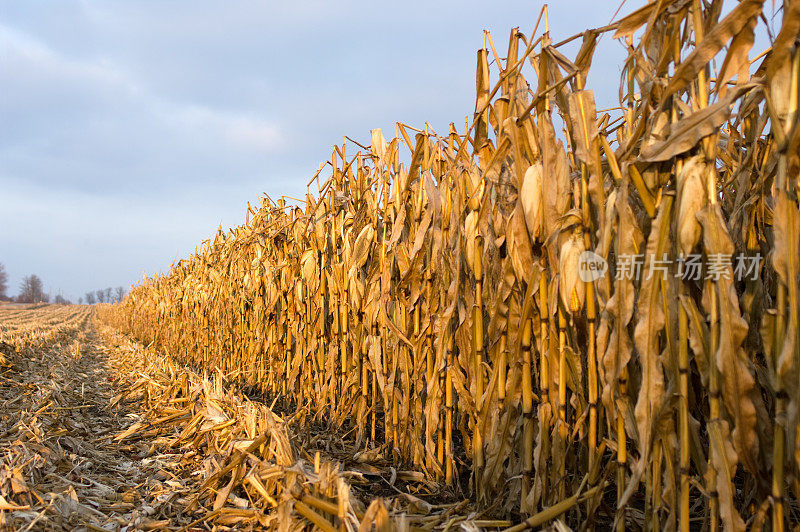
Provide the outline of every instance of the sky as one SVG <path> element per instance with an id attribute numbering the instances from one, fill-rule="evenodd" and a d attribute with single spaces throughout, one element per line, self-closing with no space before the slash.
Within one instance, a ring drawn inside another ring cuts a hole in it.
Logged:
<path id="1" fill-rule="evenodd" d="M 451 121 L 460 126 L 474 110 L 476 50 L 481 47 L 484 28 L 491 31 L 501 56 L 513 26 L 529 36 L 543 2 L 509 0 L 498 6 L 485 1 L 401 2 L 268 2 L 253 0 L 101 0 L 58 0 L 30 2 L 0 0 L 0 259 L 9 274 L 9 294 L 16 295 L 22 276 L 34 273 L 43 279 L 46 291 L 77 301 L 85 292 L 109 286 L 127 286 L 185 256 L 218 229 L 243 224 L 247 201 L 257 202 L 262 193 L 301 196 L 319 164 L 346 135 L 366 145 L 372 128 L 380 128 L 390 137 L 397 121 L 446 133 Z M 554 41 L 611 21 L 619 2 L 571 0 L 550 3 L 550 32 Z M 607 34 L 598 46 L 587 87 L 595 90 L 599 108 L 615 105 L 624 48 Z M 644 0 L 627 0 L 621 15 L 642 5 Z M 573 57 L 577 47 L 565 47 L 566 56 Z"/>

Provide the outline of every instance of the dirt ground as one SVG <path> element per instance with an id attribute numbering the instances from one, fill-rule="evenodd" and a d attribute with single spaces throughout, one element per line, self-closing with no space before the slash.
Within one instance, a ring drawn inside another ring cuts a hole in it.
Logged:
<path id="1" fill-rule="evenodd" d="M 0 310 L 0 457 L 0 526 L 10 529 L 53 530 L 119 530 L 132 526 L 154 511 L 146 503 L 150 477 L 156 473 L 146 445 L 111 445 L 114 436 L 133 423 L 128 406 L 110 407 L 118 379 L 110 369 L 108 352 L 92 324 L 90 307 L 52 307 L 33 309 L 9 307 Z"/>

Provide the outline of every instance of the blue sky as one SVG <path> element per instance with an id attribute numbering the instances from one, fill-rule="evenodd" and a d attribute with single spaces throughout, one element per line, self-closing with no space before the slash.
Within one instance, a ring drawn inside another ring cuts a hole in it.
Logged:
<path id="1" fill-rule="evenodd" d="M 481 46 L 483 29 L 491 30 L 499 50 L 507 45 L 509 30 L 516 26 L 529 35 L 543 3 L 535 1 L 481 2 L 348 2 L 168 1 L 58 0 L 30 2 L 0 0 L 0 259 L 10 275 L 10 294 L 16 294 L 22 275 L 37 273 L 48 291 L 76 299 L 90 289 L 130 284 L 188 254 L 221 224 L 224 228 L 243 223 L 246 201 L 256 201 L 261 193 L 300 195 L 321 161 L 329 159 L 331 147 L 346 135 L 368 145 L 370 129 L 380 127 L 389 137 L 397 121 L 420 127 L 427 120 L 435 130 L 445 132 L 451 120 L 460 125 L 474 110 L 475 51 Z M 550 31 L 556 41 L 588 28 L 606 25 L 617 9 L 618 1 L 554 1 L 550 7 Z M 615 104 L 623 49 L 606 35 L 598 48 L 588 86 L 596 90 L 599 108 Z M 645 2 L 628 0 L 621 12 L 628 13 Z"/>

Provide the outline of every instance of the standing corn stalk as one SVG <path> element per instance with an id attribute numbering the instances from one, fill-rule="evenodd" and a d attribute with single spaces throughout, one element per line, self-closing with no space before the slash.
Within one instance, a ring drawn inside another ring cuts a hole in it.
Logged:
<path id="1" fill-rule="evenodd" d="M 472 494 L 499 513 L 528 514 L 557 505 L 573 508 L 563 517 L 568 524 L 626 529 L 644 512 L 650 529 L 690 529 L 704 520 L 708 529 L 796 525 L 800 470 L 800 340 L 797 336 L 800 230 L 797 195 L 800 145 L 798 109 L 800 6 L 786 1 L 772 48 L 751 59 L 754 32 L 764 25 L 761 0 L 743 0 L 723 16 L 717 2 L 652 2 L 609 26 L 584 32 L 576 58 L 567 57 L 546 31 L 539 36 L 512 31 L 506 56 L 499 55 L 488 32 L 477 56 L 476 107 L 462 134 L 452 124 L 448 136 L 400 124 L 390 142 L 373 130 L 370 146 L 355 154 L 339 145 L 314 177 L 320 187 L 294 208 L 283 199 L 248 209 L 244 225 L 217 235 L 165 274 L 143 280 L 122 302 L 103 313 L 107 321 L 184 362 L 215 369 L 305 413 L 296 422 L 307 429 L 326 420 L 329 431 L 352 435 L 399 468 L 414 468 L 458 493 L 472 477 Z M 619 106 L 599 112 L 587 84 L 597 38 L 609 30 L 628 47 Z M 588 252 L 608 269 L 589 281 L 581 273 Z M 594 497 L 582 497 L 588 483 Z"/>

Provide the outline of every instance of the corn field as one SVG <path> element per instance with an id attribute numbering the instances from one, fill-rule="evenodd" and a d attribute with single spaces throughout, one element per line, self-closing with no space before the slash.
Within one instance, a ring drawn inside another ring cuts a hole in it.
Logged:
<path id="1" fill-rule="evenodd" d="M 529 36 L 512 29 L 507 47 L 498 47 L 487 32 L 478 53 L 474 118 L 442 134 L 399 124 L 391 141 L 373 129 L 369 147 L 351 141 L 338 146 L 312 179 L 305 199 L 263 197 L 261 205 L 247 207 L 247 223 L 206 240 L 190 257 L 134 286 L 123 302 L 102 310 L 101 319 L 187 365 L 221 372 L 300 416 L 300 425 L 350 435 L 357 450 L 377 450 L 393 464 L 418 471 L 450 493 L 462 493 L 499 514 L 526 516 L 571 500 L 567 524 L 657 530 L 790 528 L 800 526 L 800 341 L 798 337 L 800 254 L 798 88 L 800 73 L 800 0 L 784 1 L 776 33 L 768 31 L 764 0 L 742 0 L 723 16 L 719 1 L 668 0 L 653 2 L 607 26 L 557 42 L 550 37 L 544 11 Z M 619 38 L 627 46 L 618 107 L 600 112 L 586 83 L 599 37 Z M 766 51 L 753 50 L 754 33 L 767 30 L 773 44 Z M 570 60 L 559 49 L 581 38 L 578 55 Z M 586 256 L 598 267 L 587 280 Z"/>
<path id="2" fill-rule="evenodd" d="M 91 312 L 88 307 L 68 306 L 49 306 L 45 304 L 22 305 L 15 309 L 0 308 L 0 347 L 24 352 L 36 349 L 57 342 L 63 338 L 74 334 L 89 321 Z M 0 351 L 0 367 L 4 366 L 4 356 Z M 48 309 L 36 313 L 40 309 Z"/>

